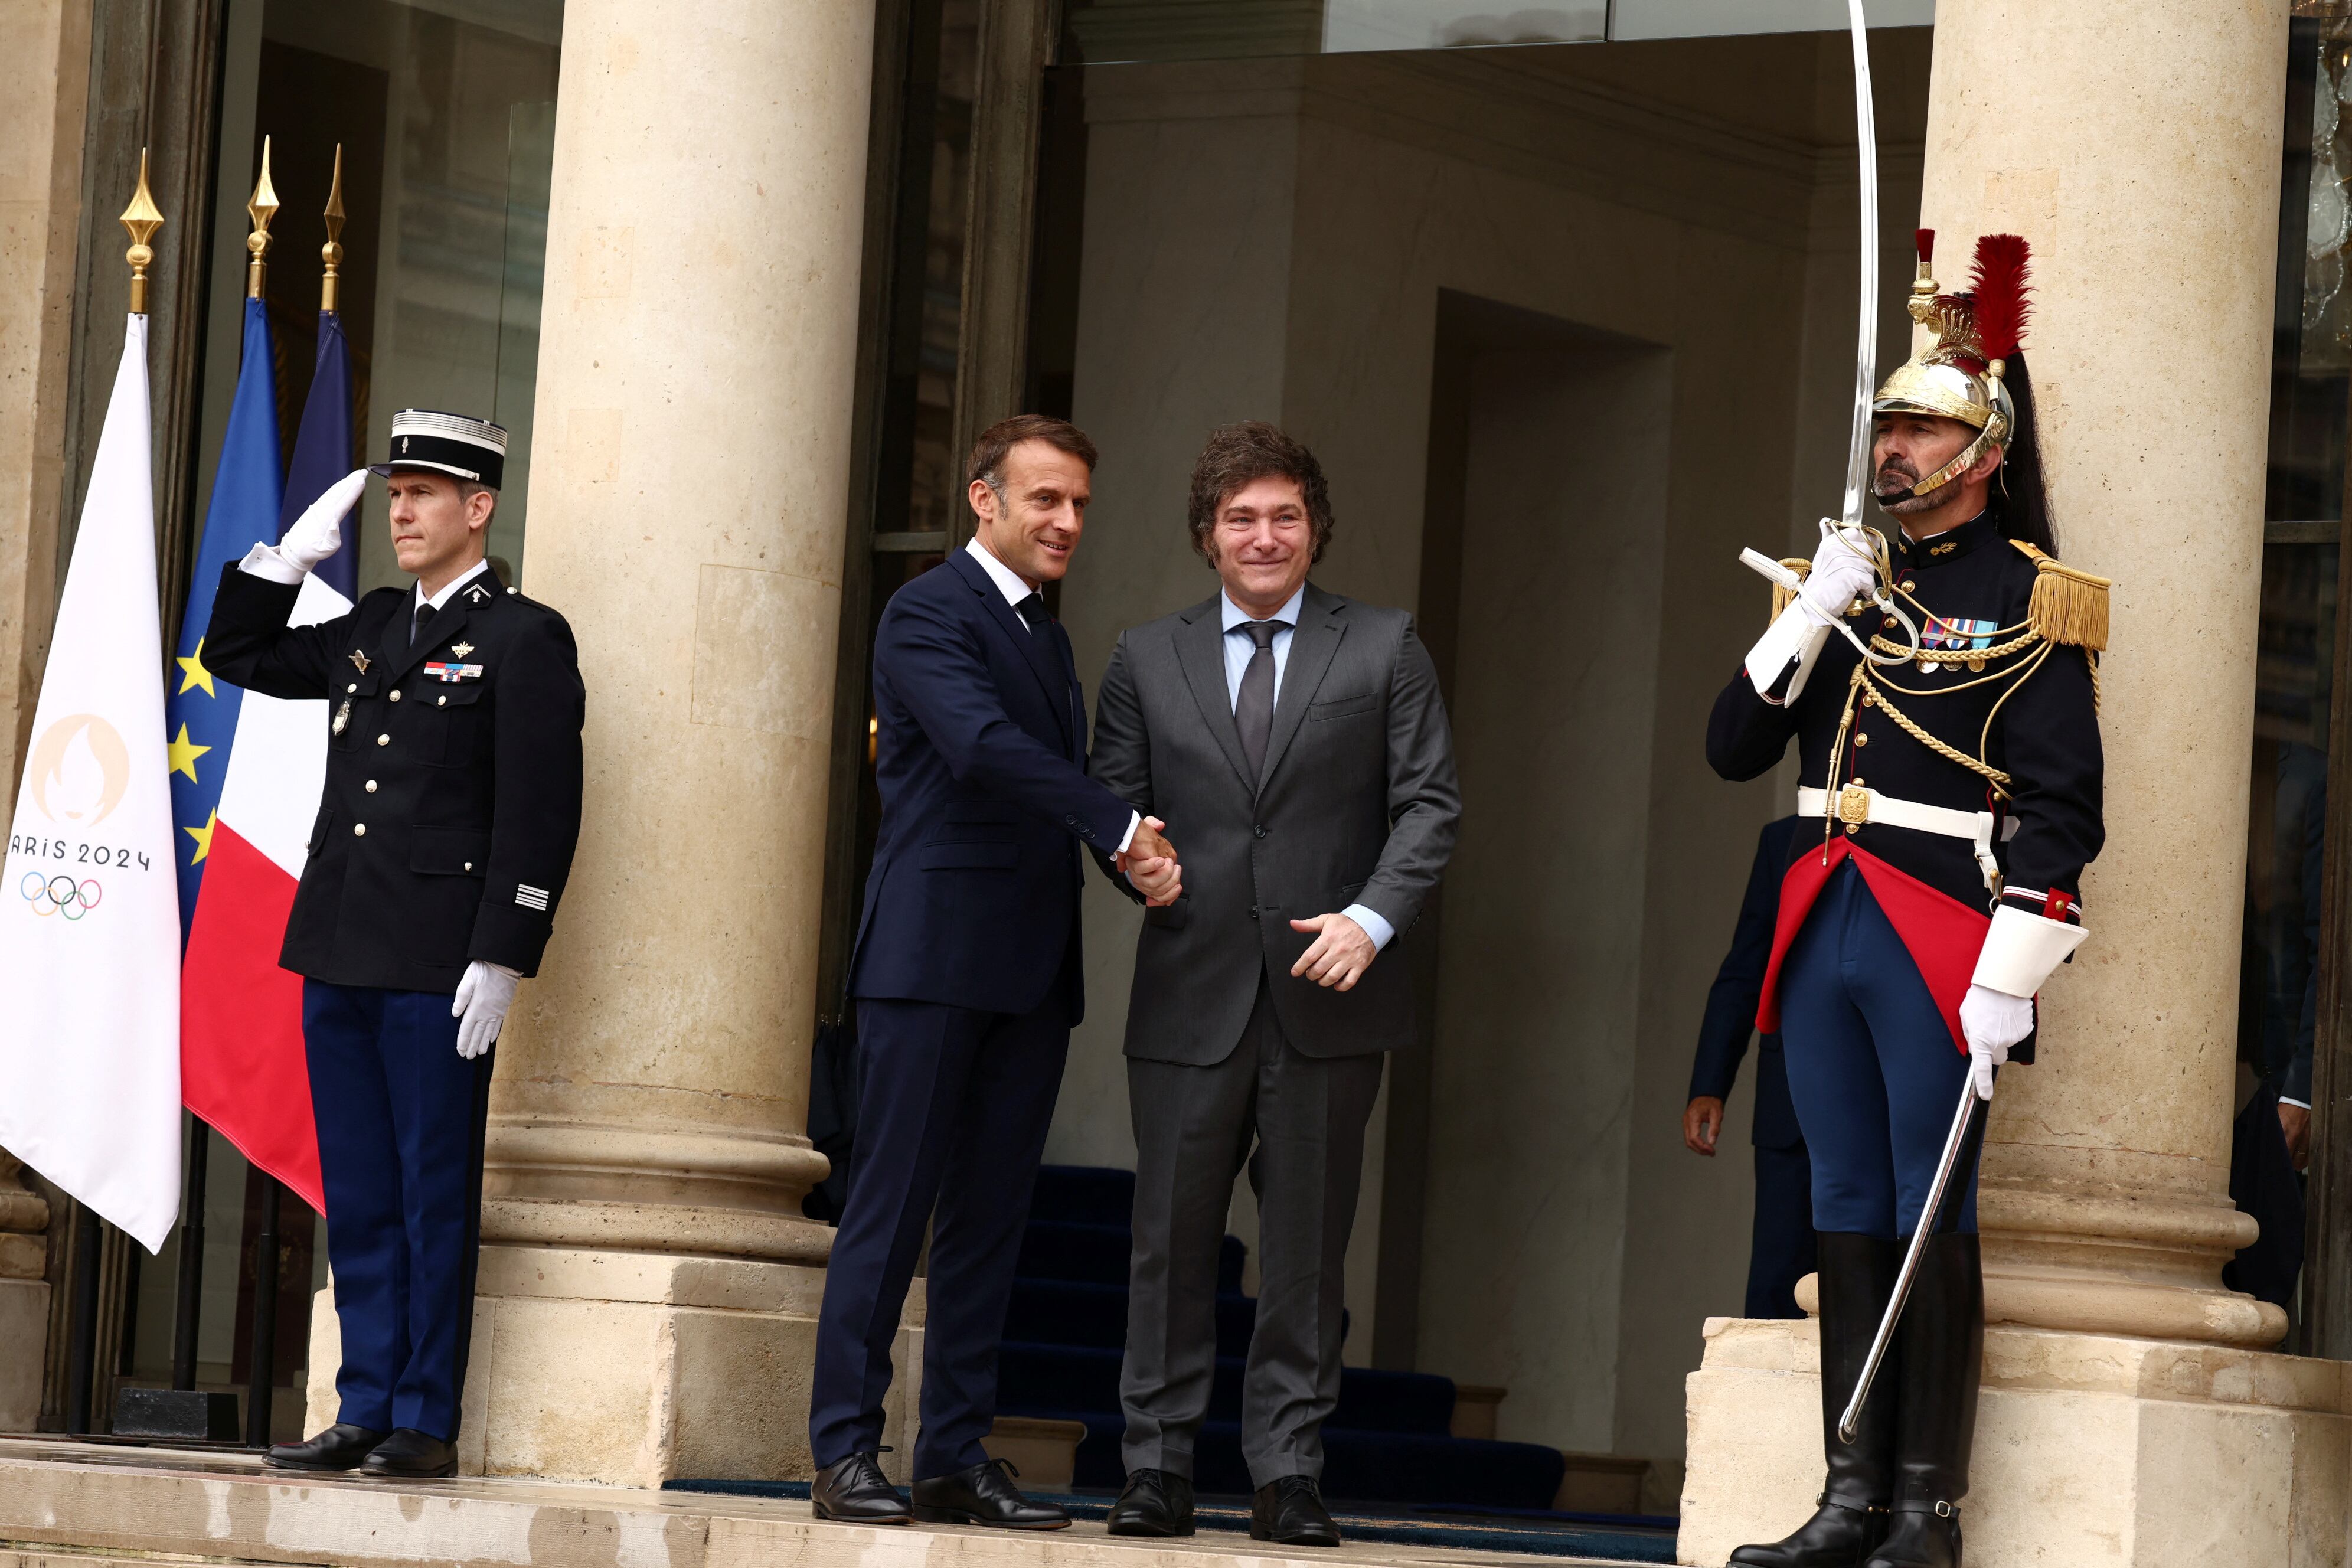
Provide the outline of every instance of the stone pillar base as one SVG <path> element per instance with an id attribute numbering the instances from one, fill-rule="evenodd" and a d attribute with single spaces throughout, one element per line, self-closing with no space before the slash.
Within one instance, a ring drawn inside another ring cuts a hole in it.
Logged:
<path id="1" fill-rule="evenodd" d="M 804 1479 L 813 1475 L 806 1425 L 823 1268 L 704 1257 L 488 1246 L 482 1250 L 458 1453 L 464 1475 L 519 1475 L 654 1488 L 674 1479 Z M 897 1370 L 887 1408 L 886 1468 L 903 1485 L 918 1399 L 924 1300 L 922 1279 L 912 1289 L 893 1352 Z M 320 1292 L 313 1317 L 307 1431 L 335 1420 L 339 1336 L 330 1292 Z"/>
<path id="2" fill-rule="evenodd" d="M 2342 1562 L 2352 1499 L 2352 1365 L 2226 1347 L 1998 1326 L 1989 1331 L 1970 1492 L 1962 1510 L 1969 1568 L 2105 1564 L 2124 1568 L 2269 1568 Z M 1817 1321 L 1709 1320 L 1703 1366 L 1687 1380 L 1688 1466 L 1678 1545 L 1682 1563 L 1720 1565 L 1739 1543 L 1778 1540 L 1810 1515 L 1822 1483 Z"/>
<path id="3" fill-rule="evenodd" d="M 0 1343 L 17 1347 L 6 1356 L 0 1356 L 0 1432 L 32 1432 L 39 1426 L 41 1387 L 48 1320 L 50 1286 L 37 1279 L 0 1278 Z"/>

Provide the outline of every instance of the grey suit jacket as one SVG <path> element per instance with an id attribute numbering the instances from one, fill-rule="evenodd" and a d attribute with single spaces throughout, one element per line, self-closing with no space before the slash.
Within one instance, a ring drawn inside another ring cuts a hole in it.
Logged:
<path id="1" fill-rule="evenodd" d="M 1410 1042 L 1415 1026 L 1409 963 L 1400 949 L 1454 847 L 1460 804 L 1450 731 L 1433 667 L 1405 611 L 1359 605 L 1308 584 L 1284 670 L 1262 780 L 1251 787 L 1226 687 L 1219 597 L 1124 633 L 1101 683 L 1090 770 L 1113 794 L 1165 822 L 1184 865 L 1184 894 L 1172 907 L 1148 910 L 1139 943 L 1124 1050 L 1129 1056 L 1198 1066 L 1220 1062 L 1239 1042 L 1265 973 L 1287 1038 L 1307 1055 L 1326 1058 L 1388 1051 Z M 1289 920 L 1338 911 L 1357 901 L 1382 915 L 1399 933 L 1350 992 L 1324 988 L 1287 972 L 1313 938 L 1290 929 Z"/>

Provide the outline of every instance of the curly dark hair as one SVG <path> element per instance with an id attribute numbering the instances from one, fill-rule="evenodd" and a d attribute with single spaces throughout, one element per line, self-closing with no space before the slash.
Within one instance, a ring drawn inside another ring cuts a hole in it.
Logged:
<path id="1" fill-rule="evenodd" d="M 1313 546 L 1311 561 L 1319 563 L 1333 534 L 1335 524 L 1324 473 L 1311 451 L 1269 422 L 1249 421 L 1222 426 L 1212 432 L 1192 474 L 1187 516 L 1195 550 L 1213 563 L 1216 558 L 1211 543 L 1219 510 L 1234 493 L 1261 478 L 1284 478 L 1297 485 L 1311 524 Z"/>

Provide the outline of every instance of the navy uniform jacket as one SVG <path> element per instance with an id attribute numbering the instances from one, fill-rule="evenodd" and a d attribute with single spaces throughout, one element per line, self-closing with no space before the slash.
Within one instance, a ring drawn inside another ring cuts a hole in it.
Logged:
<path id="1" fill-rule="evenodd" d="M 1688 1099 L 1710 1097 L 1727 1101 L 1750 1039 L 1772 945 L 1782 876 L 1790 861 L 1789 844 L 1801 821 L 1794 815 L 1771 821 L 1763 826 L 1731 944 L 1709 993 L 1694 1061 Z M 1759 1037 L 1751 1141 L 1760 1148 L 1798 1149 L 1803 1142 L 1790 1094 L 1778 1033 Z"/>
<path id="2" fill-rule="evenodd" d="M 979 563 L 961 549 L 894 594 L 877 627 L 873 679 L 877 722 L 876 774 L 883 808 L 852 965 L 851 994 L 856 997 L 920 1001 L 1016 1016 L 1037 1010 L 1059 984 L 1071 1025 L 1084 1014 L 1078 913 L 1082 844 L 1110 851 L 1122 841 L 1135 813 L 1084 771 L 1087 735 L 1083 700 L 1066 632 L 1053 621 L 1033 636 Z"/>
<path id="3" fill-rule="evenodd" d="M 231 566 L 226 568 L 205 639 L 205 662 L 218 677 L 274 698 L 328 700 L 331 728 L 324 789 L 279 960 L 283 967 L 329 984 L 453 994 L 471 959 L 499 963 L 527 976 L 536 973 L 570 868 L 581 822 L 584 697 L 573 637 L 563 616 L 480 574 L 454 595 L 414 647 L 408 642 L 414 589 L 377 588 L 342 617 L 306 626 L 287 626 L 299 590 Z M 428 664 L 475 666 L 480 672 L 450 680 L 425 669 Z"/>
<path id="4" fill-rule="evenodd" d="M 1907 719 L 1971 757 L 1984 736 L 1986 761 L 2013 776 L 2005 813 L 2016 825 L 2013 837 L 1995 844 L 2008 900 L 2038 915 L 2054 889 L 2079 910 L 2080 875 L 2103 845 L 2101 750 L 2092 666 L 2082 647 L 2044 642 L 1973 670 L 1969 647 L 1927 672 L 1916 662 L 1883 668 Z M 1717 697 L 1706 736 L 1707 759 L 1720 775 L 1737 781 L 1757 777 L 1778 763 L 1792 738 L 1799 747 L 1802 784 L 1822 787 L 1858 653 L 1843 637 L 1832 633 L 1796 701 L 1780 707 L 1760 698 L 1744 670 Z M 2005 629 L 2025 624 L 2037 576 L 2036 563 L 1999 533 L 1996 508 L 1916 545 L 1896 528 L 1890 535 L 1891 557 L 1902 592 L 1937 617 Z M 1997 808 L 1989 782 L 1914 738 L 1879 707 L 1857 708 L 1839 775 L 1897 799 L 1971 813 Z M 1968 840 L 1872 822 L 1852 837 L 1853 845 L 1973 910 L 1989 911 L 1993 901 Z M 1861 637 L 1903 637 L 1901 626 L 1865 601 L 1846 621 Z M 1790 860 L 1822 847 L 1819 823 L 1791 837 Z M 2006 679 L 2036 658 L 2042 661 L 2028 679 Z"/>

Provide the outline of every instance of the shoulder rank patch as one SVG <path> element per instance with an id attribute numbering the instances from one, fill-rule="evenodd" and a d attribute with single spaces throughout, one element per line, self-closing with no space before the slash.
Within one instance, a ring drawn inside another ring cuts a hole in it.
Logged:
<path id="1" fill-rule="evenodd" d="M 2068 566 L 2025 542 L 2011 540 L 2012 544 L 2034 563 L 2037 574 L 2029 606 L 2029 624 L 2046 639 L 2104 652 L 2109 638 L 2109 595 L 2112 580 Z"/>
<path id="2" fill-rule="evenodd" d="M 1770 620 L 1768 625 L 1777 621 L 1793 600 L 1795 595 L 1789 589 L 1777 582 L 1769 584 L 1772 597 Z M 1811 574 L 1811 564 L 1810 560 L 1803 558 L 1783 558 L 1780 564 L 1794 573 L 1801 581 Z"/>

